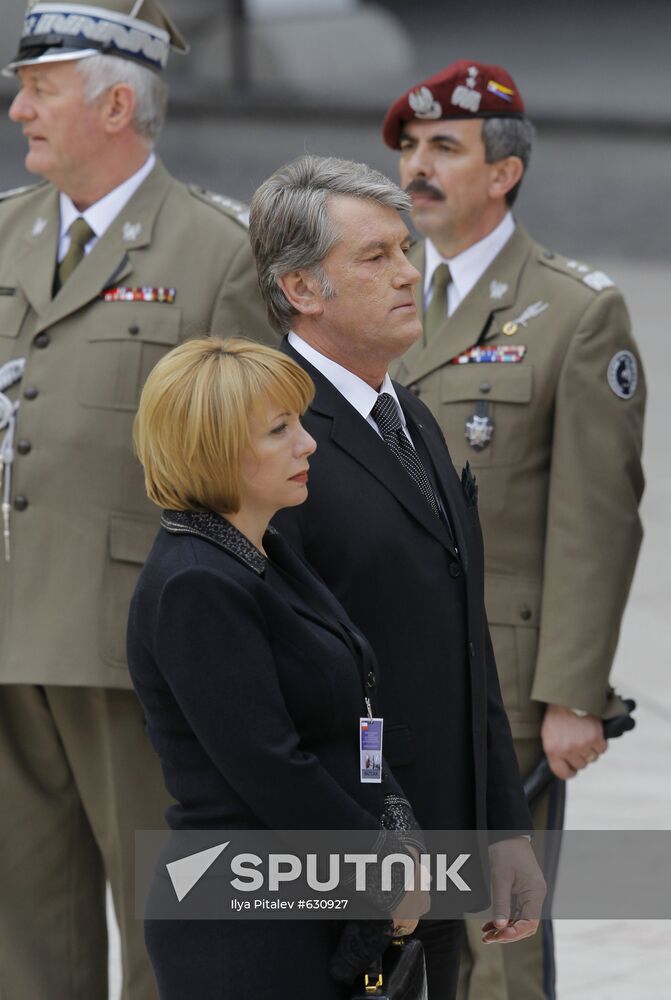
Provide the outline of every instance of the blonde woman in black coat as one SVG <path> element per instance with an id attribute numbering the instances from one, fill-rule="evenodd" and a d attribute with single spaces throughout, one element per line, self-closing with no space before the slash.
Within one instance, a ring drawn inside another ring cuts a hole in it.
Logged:
<path id="1" fill-rule="evenodd" d="M 303 503 L 308 493 L 309 459 L 316 445 L 299 421 L 314 392 L 310 378 L 287 356 L 249 341 L 204 338 L 181 345 L 160 361 L 147 379 L 136 418 L 135 439 L 150 499 L 163 509 L 159 534 L 143 570 L 131 604 L 128 638 L 129 671 L 145 711 L 149 736 L 161 760 L 167 789 L 175 800 L 166 815 L 172 830 L 241 829 L 379 830 L 386 804 L 402 811 L 407 843 L 419 846 L 410 809 L 390 775 L 382 785 L 360 782 L 358 720 L 366 711 L 370 652 L 365 639 L 356 632 L 363 654 L 356 656 L 341 634 L 356 631 L 335 599 L 268 523 L 278 509 Z M 230 998 L 234 1000 L 343 1000 L 352 989 L 334 980 L 328 969 L 339 931 L 328 921 L 146 921 L 146 939 L 162 1000 Z M 397 919 L 397 932 L 412 932 L 416 921 Z"/>

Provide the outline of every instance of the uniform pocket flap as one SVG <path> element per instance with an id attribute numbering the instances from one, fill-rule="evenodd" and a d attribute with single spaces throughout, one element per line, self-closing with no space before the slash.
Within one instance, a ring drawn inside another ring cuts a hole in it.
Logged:
<path id="1" fill-rule="evenodd" d="M 9 287 L 4 287 L 0 296 L 0 336 L 11 338 L 16 338 L 19 334 L 28 309 L 28 302 L 22 293 L 17 289 Z"/>
<path id="2" fill-rule="evenodd" d="M 95 318 L 87 334 L 87 339 L 91 342 L 126 340 L 130 342 L 139 341 L 164 345 L 177 345 L 181 324 L 181 309 L 173 305 L 148 303 L 119 302 L 106 304 L 103 309 L 96 309 Z"/>
<path id="3" fill-rule="evenodd" d="M 511 577 L 490 575 L 485 580 L 485 601 L 488 621 L 493 624 L 538 628 L 540 624 L 541 596 L 540 589 L 527 581 L 519 581 Z"/>
<path id="4" fill-rule="evenodd" d="M 532 367 L 521 363 L 512 363 L 500 362 L 449 366 L 443 371 L 441 387 L 441 402 L 446 403 L 480 399 L 494 402 L 527 403 L 531 400 L 533 372 Z"/>
<path id="5" fill-rule="evenodd" d="M 120 516 L 110 517 L 109 544 L 109 552 L 111 559 L 118 561 L 139 564 L 144 564 L 158 531 L 158 521 L 147 521 Z"/>

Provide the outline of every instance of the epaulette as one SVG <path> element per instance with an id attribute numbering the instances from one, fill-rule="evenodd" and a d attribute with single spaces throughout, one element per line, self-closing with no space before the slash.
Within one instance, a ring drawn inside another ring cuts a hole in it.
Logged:
<path id="1" fill-rule="evenodd" d="M 216 208 L 224 214 L 231 218 L 244 228 L 248 230 L 249 224 L 249 208 L 245 203 L 233 198 L 210 191 L 195 185 L 188 185 L 188 189 L 192 195 L 201 201 L 211 206 Z"/>
<path id="2" fill-rule="evenodd" d="M 0 192 L 0 202 L 11 199 L 29 193 L 47 185 L 50 182 L 43 180 L 33 184 L 19 187 L 5 191 Z"/>
<path id="3" fill-rule="evenodd" d="M 579 261 L 567 258 L 548 250 L 544 250 L 538 257 L 539 262 L 582 283 L 596 292 L 600 292 L 615 285 L 614 281 L 605 273 Z"/>

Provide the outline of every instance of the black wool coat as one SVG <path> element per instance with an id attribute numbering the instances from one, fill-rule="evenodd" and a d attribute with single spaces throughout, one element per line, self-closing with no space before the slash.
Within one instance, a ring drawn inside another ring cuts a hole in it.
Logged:
<path id="1" fill-rule="evenodd" d="M 171 829 L 324 829 L 379 830 L 385 791 L 401 791 L 389 776 L 384 785 L 362 784 L 359 779 L 358 719 L 366 714 L 363 684 L 371 663 L 357 662 L 342 637 L 287 584 L 284 573 L 297 580 L 337 618 L 348 618 L 329 592 L 272 528 L 264 537 L 269 562 L 229 522 L 215 516 L 164 512 L 161 529 L 140 576 L 129 610 L 128 655 L 132 680 L 145 712 L 148 734 L 161 760 L 167 789 L 176 801 L 166 814 Z"/>

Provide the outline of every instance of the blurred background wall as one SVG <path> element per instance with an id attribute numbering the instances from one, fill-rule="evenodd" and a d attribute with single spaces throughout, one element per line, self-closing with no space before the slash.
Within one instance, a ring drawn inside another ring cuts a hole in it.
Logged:
<path id="1" fill-rule="evenodd" d="M 179 176 L 245 200 L 277 165 L 305 151 L 363 159 L 395 177 L 396 156 L 381 143 L 378 127 L 387 105 L 403 90 L 458 57 L 475 58 L 504 65 L 515 78 L 538 129 L 538 142 L 517 211 L 523 222 L 557 250 L 585 257 L 669 258 L 669 225 L 662 225 L 670 190 L 671 102 L 671 3 L 667 0 L 566 0 L 554 5 L 528 0 L 464 2 L 425 0 L 163 0 L 191 43 L 193 51 L 185 58 L 173 54 L 170 67 L 171 110 L 160 150 L 170 169 Z M 21 131 L 7 123 L 4 113 L 16 84 L 4 78 L 0 84 L 0 190 L 26 182 Z M 23 0 L 0 0 L 0 58 L 4 65 L 13 55 L 25 7 Z"/>

